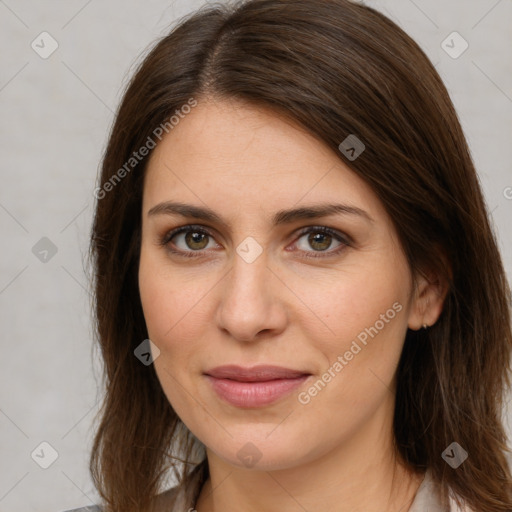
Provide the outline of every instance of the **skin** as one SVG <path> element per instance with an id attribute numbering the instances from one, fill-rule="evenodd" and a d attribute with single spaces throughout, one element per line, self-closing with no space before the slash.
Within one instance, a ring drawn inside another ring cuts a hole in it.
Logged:
<path id="1" fill-rule="evenodd" d="M 434 324 L 442 310 L 443 294 L 435 280 L 412 276 L 390 219 L 374 192 L 344 163 L 341 156 L 301 128 L 273 112 L 234 101 L 210 99 L 202 101 L 154 148 L 145 177 L 142 211 L 142 238 L 139 277 L 140 295 L 150 339 L 161 351 L 153 363 L 165 394 L 182 421 L 206 447 L 210 474 L 196 505 L 197 512 L 333 510 L 340 512 L 366 512 L 407 511 L 423 478 L 402 464 L 393 451 L 392 423 L 395 398 L 395 374 L 407 329 Z M 244 410 L 225 402 L 214 392 L 202 372 L 222 364 L 273 364 L 312 373 L 300 389 L 268 406 Z M 308 390 L 366 328 L 372 326 L 397 302 L 402 308 L 306 405 L 299 402 L 297 394 Z M 270 219 L 277 210 L 324 203 L 341 203 L 362 209 L 372 220 L 360 215 L 342 214 L 273 226 Z M 152 207 L 169 200 L 213 209 L 227 225 L 169 214 L 147 214 Z M 343 243 L 328 235 L 316 245 L 298 230 L 310 226 L 327 226 L 352 240 L 339 254 L 333 254 Z M 204 226 L 212 235 L 195 241 L 180 233 L 164 246 L 160 242 L 171 229 L 192 224 Z M 236 248 L 250 235 L 263 251 L 251 264 L 238 255 Z M 250 468 L 236 454 L 250 441 L 261 458 Z M 169 248 L 199 255 L 191 259 L 171 253 Z"/>

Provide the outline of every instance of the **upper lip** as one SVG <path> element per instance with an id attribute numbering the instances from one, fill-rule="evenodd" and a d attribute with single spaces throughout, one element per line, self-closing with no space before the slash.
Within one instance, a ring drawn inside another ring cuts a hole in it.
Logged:
<path id="1" fill-rule="evenodd" d="M 262 365 L 254 366 L 249 368 L 236 365 L 224 365 L 206 371 L 205 374 L 215 378 L 236 380 L 242 382 L 258 382 L 279 379 L 289 379 L 296 378 L 310 374 L 307 372 L 272 365 Z"/>

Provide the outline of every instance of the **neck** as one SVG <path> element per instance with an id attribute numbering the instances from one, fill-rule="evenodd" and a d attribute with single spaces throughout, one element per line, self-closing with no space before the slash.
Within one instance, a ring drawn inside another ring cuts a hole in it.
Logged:
<path id="1" fill-rule="evenodd" d="M 307 461 L 298 461 L 292 466 L 282 469 L 257 470 L 234 466 L 207 450 L 210 475 L 202 489 L 196 504 L 196 512 L 233 512 L 243 510 L 247 512 L 283 512 L 299 510 L 335 510 L 339 512 L 352 512 L 359 509 L 368 512 L 407 512 L 425 475 L 406 467 L 398 458 L 393 448 L 393 439 L 391 429 L 384 433 L 380 423 L 380 429 L 367 424 L 368 432 L 359 431 L 347 442 L 335 450 L 328 450 L 322 455 Z"/>

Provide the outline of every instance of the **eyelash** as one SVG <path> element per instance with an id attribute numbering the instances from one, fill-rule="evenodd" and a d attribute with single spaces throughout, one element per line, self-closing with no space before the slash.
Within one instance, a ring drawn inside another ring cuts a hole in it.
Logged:
<path id="1" fill-rule="evenodd" d="M 351 246 L 351 241 L 349 237 L 339 232 L 325 226 L 309 226 L 299 232 L 297 240 L 310 233 L 318 233 L 327 234 L 331 236 L 342 244 L 337 249 L 330 251 L 305 251 L 306 255 L 303 257 L 312 259 L 325 258 L 340 254 L 346 247 Z M 173 249 L 169 247 L 170 241 L 177 235 L 182 233 L 193 232 L 206 235 L 215 238 L 209 231 L 202 227 L 197 225 L 187 225 L 172 230 L 164 235 L 160 241 L 160 245 L 165 247 L 171 253 L 188 258 L 199 257 L 204 250 L 190 251 L 185 251 Z M 322 256 L 317 254 L 327 253 L 329 256 Z M 315 255 L 309 254 L 311 252 L 316 253 Z"/>

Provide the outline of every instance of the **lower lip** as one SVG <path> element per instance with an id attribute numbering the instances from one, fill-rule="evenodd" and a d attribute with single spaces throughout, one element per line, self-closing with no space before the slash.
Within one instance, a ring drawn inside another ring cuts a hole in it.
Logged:
<path id="1" fill-rule="evenodd" d="M 269 380 L 271 381 L 249 382 L 242 382 L 228 379 L 211 377 L 212 376 L 206 375 L 216 393 L 224 400 L 235 406 L 248 408 L 253 407 L 260 407 L 270 404 L 287 395 L 300 386 L 310 375 L 305 375 L 296 378 Z"/>

